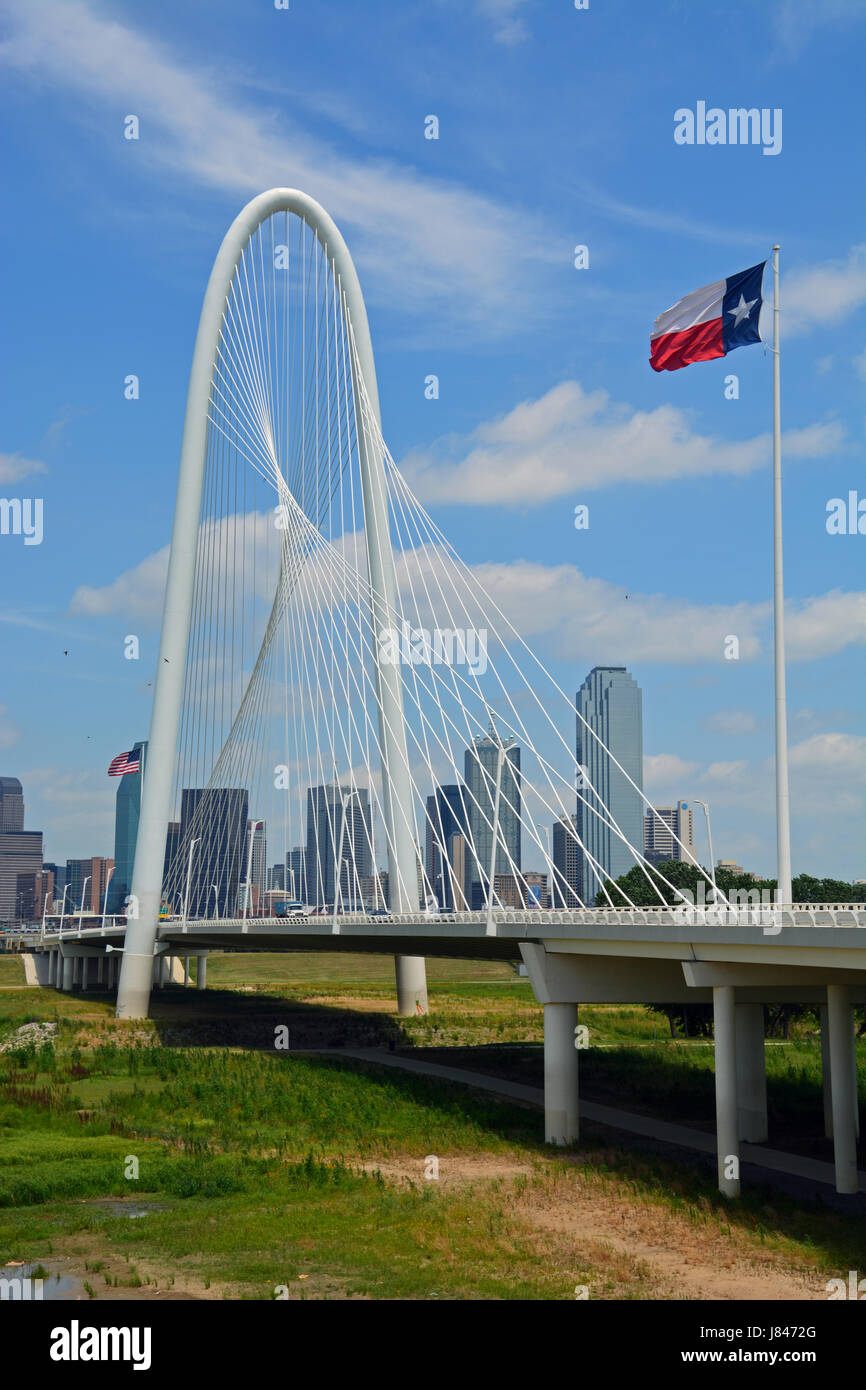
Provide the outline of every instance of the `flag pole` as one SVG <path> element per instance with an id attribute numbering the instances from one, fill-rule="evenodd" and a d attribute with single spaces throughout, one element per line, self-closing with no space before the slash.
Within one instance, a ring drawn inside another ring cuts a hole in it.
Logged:
<path id="1" fill-rule="evenodd" d="M 774 301 L 773 312 L 773 440 L 774 622 L 775 713 L 776 813 L 777 823 L 777 904 L 789 906 L 792 900 L 787 730 L 782 530 L 780 369 L 779 244 L 773 246 Z"/>

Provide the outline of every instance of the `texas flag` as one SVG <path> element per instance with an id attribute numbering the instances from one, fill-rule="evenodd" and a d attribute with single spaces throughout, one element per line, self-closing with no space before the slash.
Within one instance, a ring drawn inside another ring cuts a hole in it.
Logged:
<path id="1" fill-rule="evenodd" d="M 686 296 L 656 319 L 651 337 L 650 364 L 655 371 L 674 370 L 696 362 L 718 358 L 741 346 L 760 341 L 758 321 L 762 303 L 762 279 L 766 261 L 726 279 L 706 286 Z"/>

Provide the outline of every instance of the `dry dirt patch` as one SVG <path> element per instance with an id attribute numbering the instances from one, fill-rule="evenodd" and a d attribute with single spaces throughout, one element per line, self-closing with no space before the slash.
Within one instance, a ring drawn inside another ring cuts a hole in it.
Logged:
<path id="1" fill-rule="evenodd" d="M 517 1161 L 495 1156 L 440 1155 L 438 1186 L 455 1188 L 477 1185 L 482 1192 L 498 1181 L 506 1186 L 502 1195 L 511 1213 L 536 1232 L 543 1243 L 551 1239 L 561 1256 L 584 1257 L 596 1264 L 639 1271 L 651 1297 L 682 1300 L 765 1300 L 804 1301 L 826 1298 L 825 1276 L 805 1267 L 792 1267 L 781 1253 L 760 1247 L 747 1233 L 719 1228 L 712 1216 L 701 1223 L 656 1202 L 617 1192 L 614 1186 L 583 1178 L 579 1172 L 563 1175 L 542 1161 Z M 424 1183 L 424 1159 L 407 1155 L 365 1164 L 367 1171 L 379 1171 L 390 1183 Z"/>

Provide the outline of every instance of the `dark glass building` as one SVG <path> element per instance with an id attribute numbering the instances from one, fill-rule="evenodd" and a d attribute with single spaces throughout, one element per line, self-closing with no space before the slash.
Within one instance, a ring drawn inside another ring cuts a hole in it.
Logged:
<path id="1" fill-rule="evenodd" d="M 215 902 L 217 915 L 227 917 L 236 915 L 242 908 L 240 885 L 245 881 L 248 843 L 248 792 L 239 788 L 184 788 L 181 797 L 181 815 L 179 837 L 166 883 L 168 901 L 174 913 L 182 913 L 189 879 L 189 894 L 187 914 L 190 918 L 213 917 Z"/>
<path id="2" fill-rule="evenodd" d="M 114 871 L 109 887 L 108 913 L 120 913 L 125 910 L 127 897 L 132 892 L 132 878 L 140 813 L 142 780 L 145 766 L 147 740 L 133 744 L 132 752 L 139 755 L 140 771 L 126 773 L 119 777 L 115 805 Z"/>
<path id="3" fill-rule="evenodd" d="M 428 890 L 434 894 L 443 910 L 452 911 L 455 907 L 455 878 L 457 890 L 457 907 L 462 908 L 464 902 L 465 884 L 454 866 L 454 836 L 466 837 L 468 824 L 468 809 L 465 791 L 458 783 L 438 787 L 435 793 L 426 799 L 426 832 L 425 861 Z"/>

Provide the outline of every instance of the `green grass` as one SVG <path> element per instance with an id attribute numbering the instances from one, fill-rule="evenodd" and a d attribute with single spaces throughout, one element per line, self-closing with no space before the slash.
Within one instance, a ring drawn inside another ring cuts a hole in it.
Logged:
<path id="1" fill-rule="evenodd" d="M 24 985 L 25 981 L 24 967 L 20 956 L 2 952 L 0 956 L 0 986 Z"/>
<path id="2" fill-rule="evenodd" d="M 393 1043 L 399 1050 L 436 1049 L 437 1058 L 541 1084 L 542 1015 L 526 980 L 457 978 L 433 983 L 428 1018 L 396 1019 L 391 980 L 365 983 L 352 974 L 359 956 L 333 958 L 347 968 L 342 979 L 295 982 L 257 979 L 262 956 L 214 958 L 208 983 L 226 962 L 253 990 L 167 991 L 155 995 L 152 1022 L 117 1023 L 109 997 L 24 989 L 0 994 L 0 1039 L 26 1020 L 56 1020 L 56 1046 L 0 1053 L 0 1259 L 46 1260 L 60 1250 L 104 1271 L 91 1287 L 147 1287 L 146 1280 L 191 1280 L 234 1297 L 267 1298 L 283 1283 L 298 1297 L 571 1299 L 575 1283 L 590 1283 L 593 1297 L 657 1297 L 659 1292 L 640 1262 L 531 1217 L 588 1191 L 604 1206 L 625 1200 L 635 1214 L 664 1209 L 680 1223 L 684 1251 L 707 1238 L 729 1240 L 742 1257 L 771 1250 L 795 1268 L 839 1273 L 862 1262 L 862 1232 L 843 1215 L 756 1189 L 731 1205 L 717 1196 L 713 1172 L 686 1158 L 669 1160 L 611 1143 L 589 1125 L 575 1162 L 563 1162 L 543 1146 L 540 1114 L 463 1088 L 341 1057 L 298 1056 L 304 1037 L 326 1044 Z M 713 1118 L 712 1048 L 668 1038 L 666 1022 L 638 1008 L 595 1006 L 580 1011 L 592 1044 L 580 1057 L 584 1095 L 706 1126 Z M 772 1126 L 821 1128 L 820 1047 L 803 1033 L 794 1042 L 766 1048 Z M 485 1180 L 451 1188 L 423 1180 L 424 1158 L 433 1153 L 446 1165 L 460 1161 L 525 1168 L 526 1178 Z M 133 1199 L 160 1204 L 139 1221 L 116 1215 L 94 1201 Z M 288 1025 L 293 1052 L 274 1051 L 274 1027 Z M 377 1177 L 378 1166 L 410 1175 L 412 1184 Z M 138 1159 L 139 1179 L 125 1177 L 130 1155 Z"/>
<path id="3" fill-rule="evenodd" d="M 208 963 L 208 987 L 264 986 L 330 983 L 335 982 L 345 985 L 356 983 L 385 985 L 394 991 L 394 957 L 362 953 L 323 952 L 311 953 L 262 952 L 246 954 L 212 954 Z M 514 968 L 506 962 L 479 960 L 431 959 L 427 963 L 428 982 L 435 983 L 460 981 L 471 982 L 517 980 Z"/>

